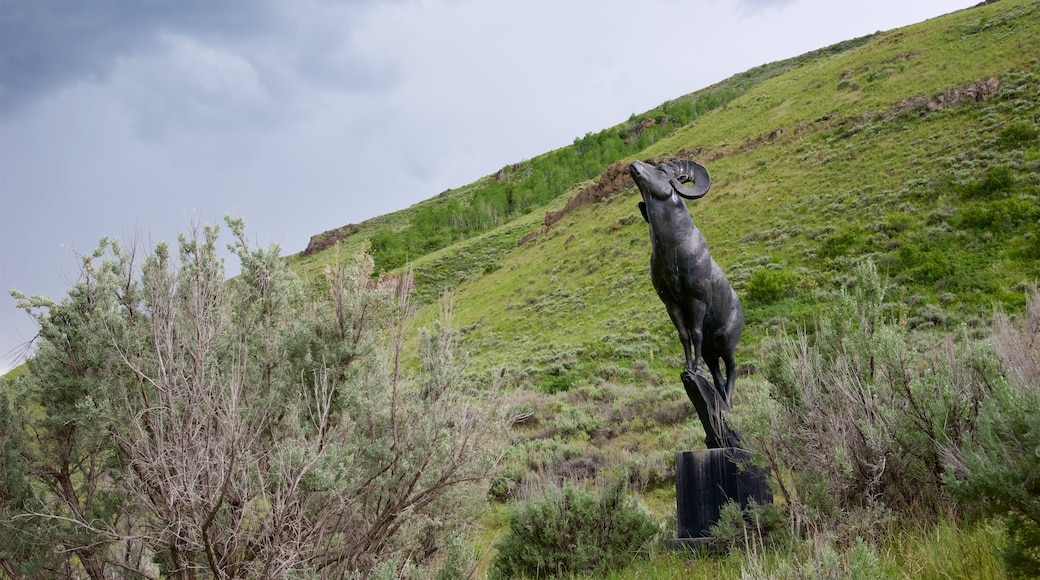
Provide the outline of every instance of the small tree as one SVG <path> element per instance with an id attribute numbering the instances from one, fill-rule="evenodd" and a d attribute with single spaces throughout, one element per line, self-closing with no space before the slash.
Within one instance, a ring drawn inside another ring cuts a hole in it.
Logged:
<path id="1" fill-rule="evenodd" d="M 29 440 L 26 422 L 27 403 L 24 392 L 6 378 L 0 377 L 0 567 L 7 576 L 14 579 L 27 578 L 34 574 L 47 577 L 70 575 L 69 559 L 60 557 L 57 541 L 58 531 L 39 518 L 26 517 L 27 513 L 37 511 L 40 507 L 36 501 L 30 483 Z"/>
<path id="2" fill-rule="evenodd" d="M 53 345 L 76 344 L 93 354 L 89 388 L 67 394 L 78 414 L 74 423 L 89 433 L 76 441 L 99 440 L 107 462 L 95 487 L 116 493 L 118 519 L 40 510 L 35 515 L 67 523 L 73 530 L 95 534 L 88 542 L 66 541 L 67 547 L 138 573 L 176 577 L 279 577 L 306 572 L 325 578 L 367 572 L 383 562 L 421 563 L 445 546 L 451 535 L 471 521 L 484 496 L 482 483 L 494 459 L 499 430 L 489 389 L 478 393 L 460 381 L 455 334 L 445 322 L 422 334 L 419 374 L 404 371 L 404 324 L 411 312 L 407 297 L 408 281 L 391 287 L 372 283 L 372 260 L 362 255 L 346 268 L 328 269 L 323 282 L 306 288 L 278 255 L 278 248 L 250 249 L 241 221 L 227 220 L 235 239 L 229 248 L 241 260 L 241 274 L 227 281 L 217 245 L 219 227 L 197 228 L 180 240 L 176 258 L 160 243 L 138 268 L 133 255 L 109 240 L 84 265 L 84 277 L 65 302 L 25 301 L 26 308 L 38 310 L 42 340 L 35 364 L 68 368 L 68 360 L 51 353 Z M 131 544 L 155 558 L 116 559 Z M 53 388 L 48 375 L 33 374 L 32 392 Z"/>
<path id="3" fill-rule="evenodd" d="M 127 496 L 113 484 L 119 465 L 118 451 L 107 430 L 102 427 L 100 405 L 105 399 L 106 379 L 116 373 L 104 339 L 104 311 L 120 307 L 115 294 L 106 293 L 106 285 L 118 287 L 127 281 L 108 264 L 96 264 L 106 248 L 116 245 L 105 239 L 96 253 L 81 257 L 82 276 L 60 305 L 36 296 L 30 299 L 15 293 L 25 310 L 44 309 L 36 318 L 40 324 L 36 355 L 27 362 L 29 373 L 14 383 L 5 382 L 2 397 L 15 408 L 6 423 L 5 492 L 9 502 L 3 513 L 4 542 L 14 552 L 0 556 L 9 575 L 68 577 L 76 569 L 93 579 L 102 580 L 111 566 L 137 568 L 144 545 L 128 533 L 134 509 L 126 504 Z M 120 537 L 128 538 L 117 550 L 112 544 Z"/>

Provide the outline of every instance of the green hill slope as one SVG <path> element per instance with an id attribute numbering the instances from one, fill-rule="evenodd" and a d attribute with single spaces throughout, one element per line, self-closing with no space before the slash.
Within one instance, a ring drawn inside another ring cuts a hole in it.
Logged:
<path id="1" fill-rule="evenodd" d="M 639 196 L 625 169 L 631 159 L 691 157 L 707 165 L 713 176 L 712 190 L 689 209 L 744 303 L 747 324 L 736 359 L 749 374 L 759 365 L 761 339 L 807 326 L 840 296 L 858 260 L 872 258 L 890 285 L 886 304 L 892 318 L 920 330 L 982 329 L 996 306 L 1016 312 L 1024 302 L 1023 292 L 1040 278 L 1040 0 L 1001 0 L 748 71 L 559 149 L 391 215 L 322 235 L 338 242 L 292 259 L 302 273 L 314 272 L 365 247 L 388 272 L 406 255 L 421 307 L 411 323 L 424 327 L 451 301 L 471 374 L 478 382 L 502 384 L 516 416 L 515 441 L 495 479 L 492 494 L 508 499 L 546 476 L 582 479 L 614 466 L 655 492 L 645 498 L 661 514 L 671 511 L 671 455 L 676 448 L 698 448 L 703 436 L 677 377 L 684 361 L 676 334 L 649 282 L 649 234 L 636 206 Z M 760 381 L 752 376 L 737 381 L 737 415 Z M 498 195 L 514 200 L 511 208 L 490 211 Z M 486 228 L 460 219 L 484 211 Z M 394 235 L 412 245 L 386 246 Z"/>
<path id="2" fill-rule="evenodd" d="M 708 165 L 714 179 L 710 195 L 689 208 L 744 301 L 749 321 L 739 360 L 753 361 L 757 339 L 772 331 L 804 324 L 843 287 L 850 263 L 867 256 L 876 260 L 893 285 L 893 308 L 913 327 L 971 325 L 988 318 L 995 303 L 1020 306 L 1023 286 L 1040 278 L 1040 147 L 1038 143 L 1040 2 L 1003 0 L 758 68 L 677 100 L 607 130 L 401 212 L 363 224 L 341 242 L 345 250 L 366 246 L 390 232 L 425 231 L 438 221 L 433 216 L 480 205 L 479 197 L 493 184 L 545 183 L 544 191 L 527 197 L 530 203 L 552 200 L 485 233 L 448 227 L 445 234 L 459 241 L 411 258 L 420 299 L 425 303 L 450 290 L 478 371 L 514 376 L 518 384 L 557 390 L 599 376 L 630 376 L 633 365 L 672 377 L 682 363 L 674 333 L 648 282 L 648 232 L 635 207 L 639 195 L 619 165 L 597 175 L 601 182 L 546 178 L 556 165 L 562 175 L 585 149 L 607 142 L 578 175 L 583 180 L 624 150 L 610 141 L 647 146 L 617 159 L 690 156 Z M 302 266 L 321 264 L 351 252 L 332 248 L 299 260 Z M 642 129 L 660 129 L 642 141 L 632 138 Z M 430 305 L 421 320 L 440 308 Z"/>
<path id="3" fill-rule="evenodd" d="M 551 202 L 586 180 L 599 176 L 610 164 L 637 154 L 660 139 L 675 132 L 700 116 L 725 105 L 763 81 L 804 65 L 863 44 L 870 36 L 841 43 L 794 58 L 757 67 L 700 91 L 675 99 L 613 127 L 575 139 L 573 144 L 509 166 L 472 184 L 442 193 L 405 209 L 355 225 L 351 224 L 313 236 L 307 248 L 295 257 L 298 268 L 305 273 L 312 273 L 343 254 L 363 248 L 371 253 L 379 270 L 388 271 L 440 249 L 505 224 L 534 212 L 540 214 L 543 205 Z"/>

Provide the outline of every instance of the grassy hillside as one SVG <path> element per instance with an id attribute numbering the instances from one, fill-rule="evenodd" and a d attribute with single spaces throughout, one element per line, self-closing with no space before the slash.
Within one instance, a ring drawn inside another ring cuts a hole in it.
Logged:
<path id="1" fill-rule="evenodd" d="M 362 247 L 371 253 L 380 271 L 389 271 L 426 255 L 502 225 L 511 228 L 510 222 L 541 212 L 544 204 L 550 204 L 586 180 L 597 177 L 611 164 L 634 155 L 697 118 L 730 102 L 761 82 L 828 56 L 842 52 L 867 42 L 872 37 L 863 37 L 838 44 L 794 58 L 757 67 L 700 91 L 680 97 L 610 128 L 575 139 L 573 144 L 503 168 L 494 174 L 462 187 L 446 191 L 406 209 L 357 224 L 350 224 L 315 235 L 306 249 L 294 258 L 300 271 L 312 275 L 324 265 Z M 435 297 L 453 284 L 437 284 Z"/>
<path id="2" fill-rule="evenodd" d="M 758 68 L 677 100 L 566 147 L 396 213 L 362 224 L 334 247 L 297 259 L 303 272 L 348 255 L 388 232 L 406 232 L 441 206 L 468 207 L 493 184 L 543 181 L 556 188 L 532 197 L 551 201 L 486 232 L 452 232 L 460 241 L 412 258 L 419 299 L 426 304 L 449 290 L 478 368 L 490 372 L 505 367 L 523 385 L 557 385 L 625 370 L 642 361 L 669 377 L 680 364 L 674 333 L 648 282 L 649 237 L 635 207 L 638 195 L 628 178 L 595 201 L 543 227 L 543 216 L 594 183 L 584 176 L 555 196 L 565 182 L 544 177 L 554 162 L 563 167 L 592 142 L 626 141 L 642 127 L 664 127 L 645 148 L 619 159 L 690 156 L 708 165 L 714 180 L 711 193 L 690 210 L 744 301 L 749 320 L 741 360 L 753 360 L 757 339 L 777 329 L 803 326 L 841 288 L 851 261 L 873 256 L 892 283 L 899 312 L 913 327 L 973 325 L 988 317 L 995 303 L 1020 307 L 1023 287 L 1040 277 L 1038 139 L 1040 6 L 1037 2 L 1004 0 Z M 679 126 L 666 115 L 683 103 L 711 103 L 693 108 L 692 121 Z M 600 150 L 598 166 L 612 158 Z M 421 319 L 440 309 L 432 304 Z"/>
<path id="3" fill-rule="evenodd" d="M 737 358 L 750 376 L 737 381 L 737 413 L 761 380 L 754 376 L 763 337 L 806 327 L 840 295 L 856 262 L 871 257 L 889 283 L 886 306 L 892 319 L 920 331 L 982 328 L 996 307 L 1017 312 L 1024 303 L 1023 292 L 1040 278 L 1040 1 L 1002 0 L 757 68 L 674 101 L 562 148 L 396 213 L 346 230 L 337 245 L 293 259 L 302 272 L 313 272 L 361 247 L 369 248 L 387 271 L 408 260 L 422 305 L 413 325 L 427 325 L 450 298 L 474 378 L 505 383 L 517 417 L 514 442 L 492 492 L 503 498 L 513 497 L 544 476 L 591 477 L 607 466 L 619 467 L 648 490 L 644 498 L 661 515 L 671 511 L 670 458 L 675 449 L 700 447 L 702 435 L 677 377 L 683 361 L 678 339 L 648 280 L 648 231 L 636 207 L 640 195 L 622 170 L 630 159 L 691 157 L 705 164 L 714 176 L 710 194 L 688 206 L 745 305 L 748 323 Z M 448 208 L 468 216 L 512 191 L 512 205 L 486 214 L 482 227 L 450 222 Z M 390 253 L 376 247 L 391 231 L 403 239 L 418 239 L 441 223 L 429 246 L 418 244 Z"/>

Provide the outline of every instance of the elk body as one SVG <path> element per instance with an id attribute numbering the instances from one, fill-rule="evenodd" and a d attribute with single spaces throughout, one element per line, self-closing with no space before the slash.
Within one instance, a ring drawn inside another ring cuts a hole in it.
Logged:
<path id="1" fill-rule="evenodd" d="M 704 236 L 694 224 L 683 199 L 698 199 L 706 194 L 710 185 L 710 176 L 704 167 L 691 160 L 663 162 L 656 166 L 638 161 L 631 163 L 630 173 L 641 193 L 640 211 L 648 223 L 652 247 L 650 270 L 653 285 L 678 333 L 685 355 L 684 383 L 696 375 L 701 359 L 708 366 L 717 393 L 728 409 L 736 375 L 734 353 L 744 326 L 744 314 L 740 301 L 721 269 L 711 256 Z M 725 363 L 727 373 L 723 379 L 719 360 Z"/>

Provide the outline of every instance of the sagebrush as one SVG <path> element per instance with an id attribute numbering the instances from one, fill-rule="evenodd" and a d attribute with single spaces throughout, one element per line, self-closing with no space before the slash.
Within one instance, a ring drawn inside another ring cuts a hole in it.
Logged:
<path id="1" fill-rule="evenodd" d="M 234 239 L 229 248 L 242 264 L 240 274 L 228 280 L 217 246 L 219 227 L 196 228 L 181 239 L 175 256 L 161 243 L 139 265 L 136 252 L 108 239 L 83 260 L 82 277 L 62 302 L 23 297 L 23 306 L 35 314 L 42 330 L 28 376 L 2 391 L 19 409 L 0 413 L 2 431 L 19 435 L 4 444 L 0 563 L 12 577 L 65 577 L 78 568 L 94 579 L 122 576 L 282 578 L 302 574 L 320 578 L 369 573 L 379 566 L 412 566 L 429 561 L 474 521 L 485 501 L 488 472 L 496 460 L 501 421 L 497 420 L 494 388 L 473 389 L 462 380 L 454 330 L 444 321 L 419 334 L 418 370 L 406 370 L 403 325 L 410 312 L 407 278 L 380 284 L 372 279 L 372 260 L 363 254 L 344 268 L 329 268 L 323 281 L 306 288 L 279 257 L 277 247 L 254 249 L 247 244 L 242 221 L 227 220 Z"/>

